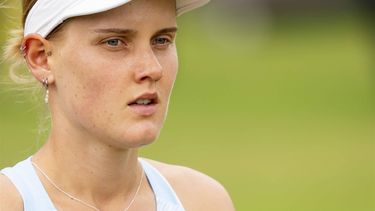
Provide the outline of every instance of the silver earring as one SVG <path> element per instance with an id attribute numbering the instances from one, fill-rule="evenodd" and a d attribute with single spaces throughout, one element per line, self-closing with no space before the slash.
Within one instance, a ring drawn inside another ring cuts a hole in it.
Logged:
<path id="1" fill-rule="evenodd" d="M 25 46 L 24 44 L 20 46 L 20 50 L 21 54 L 25 59 L 26 55 L 26 44 Z"/>
<path id="2" fill-rule="evenodd" d="M 42 82 L 42 83 L 46 90 L 46 92 L 44 100 L 47 105 L 49 100 L 49 96 L 48 81 L 48 77 L 46 77 Z"/>

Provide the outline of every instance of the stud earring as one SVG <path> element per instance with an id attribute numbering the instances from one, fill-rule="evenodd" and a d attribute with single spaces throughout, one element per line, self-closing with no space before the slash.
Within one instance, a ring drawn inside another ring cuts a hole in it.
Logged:
<path id="1" fill-rule="evenodd" d="M 26 56 L 26 45 L 21 45 L 20 48 L 21 55 L 25 58 Z"/>
<path id="2" fill-rule="evenodd" d="M 48 81 L 48 77 L 44 78 L 46 79 L 43 79 L 42 83 L 46 90 L 46 92 L 44 100 L 47 105 L 49 100 L 49 96 Z"/>

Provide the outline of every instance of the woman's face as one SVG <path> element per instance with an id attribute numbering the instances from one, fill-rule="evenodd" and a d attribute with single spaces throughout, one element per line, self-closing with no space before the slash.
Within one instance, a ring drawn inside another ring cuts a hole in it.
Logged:
<path id="1" fill-rule="evenodd" d="M 135 0 L 120 7 L 106 12 L 93 15 L 75 18 L 65 24 L 56 38 L 51 40 L 53 54 L 49 59 L 49 64 L 55 80 L 50 89 L 50 103 L 52 115 L 53 127 L 72 128 L 89 137 L 93 137 L 106 141 L 108 145 L 123 148 L 137 147 L 151 142 L 156 139 L 162 127 L 167 112 L 170 94 L 175 80 L 178 67 L 176 48 L 174 43 L 176 32 L 175 0 Z"/>

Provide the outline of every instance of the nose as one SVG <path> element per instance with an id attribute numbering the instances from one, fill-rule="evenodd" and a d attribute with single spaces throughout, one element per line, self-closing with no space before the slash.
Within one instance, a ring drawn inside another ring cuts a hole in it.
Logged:
<path id="1" fill-rule="evenodd" d="M 162 67 L 157 57 L 152 50 L 153 49 L 147 49 L 149 50 L 140 52 L 139 59 L 140 60 L 138 64 L 139 66 L 136 71 L 135 75 L 135 79 L 137 83 L 140 83 L 147 80 L 156 81 L 154 82 L 159 81 L 162 77 Z"/>

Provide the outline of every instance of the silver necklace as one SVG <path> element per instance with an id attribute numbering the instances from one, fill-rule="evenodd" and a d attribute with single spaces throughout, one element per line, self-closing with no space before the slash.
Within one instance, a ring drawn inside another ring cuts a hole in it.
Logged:
<path id="1" fill-rule="evenodd" d="M 51 184 L 59 191 L 64 194 L 71 199 L 76 201 L 88 207 L 94 209 L 92 210 L 100 211 L 100 209 L 74 196 L 68 193 L 55 184 L 50 178 L 37 164 L 32 161 L 32 163 L 42 174 L 47 180 L 50 184 Z M 143 181 L 144 173 L 142 172 L 140 181 L 137 188 L 135 193 L 132 199 L 129 204 L 124 210 L 125 211 L 127 211 L 131 206 L 134 202 L 139 191 L 142 183 Z"/>

